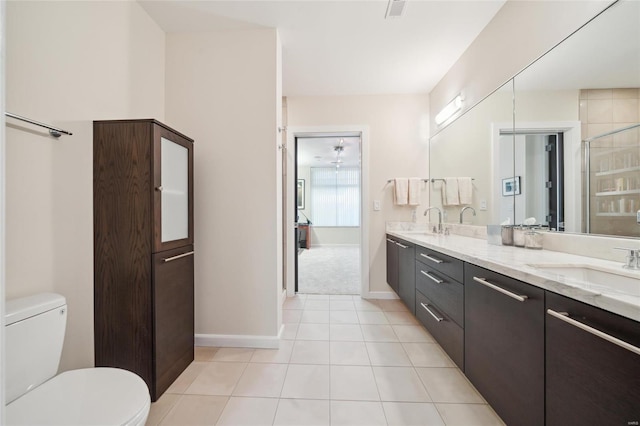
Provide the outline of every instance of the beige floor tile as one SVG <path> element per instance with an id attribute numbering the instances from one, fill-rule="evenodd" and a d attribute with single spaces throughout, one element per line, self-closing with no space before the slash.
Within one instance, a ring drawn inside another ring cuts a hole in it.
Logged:
<path id="1" fill-rule="evenodd" d="M 228 400 L 228 397 L 196 395 L 182 395 L 180 399 L 173 407 L 160 424 L 164 426 L 176 425 L 176 426 L 199 425 L 215 425 Z"/>
<path id="2" fill-rule="evenodd" d="M 393 300 L 379 300 L 378 303 L 381 308 L 386 312 L 387 311 L 393 311 L 408 312 L 408 310 L 405 304 L 401 301 L 397 299 Z"/>
<path id="3" fill-rule="evenodd" d="M 304 309 L 305 301 L 307 300 L 300 298 L 287 298 L 283 305 L 283 310 L 292 310 L 290 309 L 299 310 Z"/>
<path id="4" fill-rule="evenodd" d="M 412 366 L 411 362 L 400 343 L 380 342 L 366 342 L 366 344 L 372 366 Z"/>
<path id="5" fill-rule="evenodd" d="M 327 400 L 314 400 L 292 399 L 280 399 L 275 417 L 274 426 L 326 426 L 330 424 L 330 402 Z"/>
<path id="6" fill-rule="evenodd" d="M 358 316 L 359 318 L 360 324 L 389 324 L 387 319 L 383 312 L 367 311 L 357 311 Z"/>
<path id="7" fill-rule="evenodd" d="M 329 320 L 331 324 L 359 324 L 358 316 L 355 311 L 330 311 Z"/>
<path id="8" fill-rule="evenodd" d="M 220 348 L 213 357 L 213 361 L 220 362 L 249 362 L 252 356 L 255 349 L 249 348 Z"/>
<path id="9" fill-rule="evenodd" d="M 354 305 L 357 311 L 370 311 L 379 312 L 383 309 L 377 304 L 375 300 L 370 300 L 358 298 L 354 298 Z"/>
<path id="10" fill-rule="evenodd" d="M 331 401 L 331 426 L 384 426 L 387 424 L 381 402 L 342 401 Z"/>
<path id="11" fill-rule="evenodd" d="M 419 325 L 419 323 L 413 314 L 409 312 L 397 311 L 387 311 L 389 312 L 384 312 L 390 324 L 397 325 Z"/>
<path id="12" fill-rule="evenodd" d="M 305 324 L 299 324 L 298 331 L 296 337 L 297 340 L 322 340 L 329 341 L 329 324 Z"/>
<path id="13" fill-rule="evenodd" d="M 383 402 L 383 406 L 387 421 L 389 426 L 446 426 L 441 418 L 434 404 L 430 403 L 414 403 L 392 402 Z"/>
<path id="14" fill-rule="evenodd" d="M 504 424 L 501 420 L 490 407 L 484 404 L 436 404 L 437 409 L 447 426 L 503 426 Z"/>
<path id="15" fill-rule="evenodd" d="M 281 339 L 286 340 L 295 340 L 296 336 L 297 336 L 297 332 L 299 325 L 299 323 L 283 323 L 282 333 L 281 335 Z"/>
<path id="16" fill-rule="evenodd" d="M 330 310 L 330 302 L 327 298 L 327 300 L 322 300 L 308 299 L 305 304 L 305 310 Z"/>
<path id="17" fill-rule="evenodd" d="M 213 361 L 213 358 L 217 352 L 219 348 L 215 347 L 200 347 L 196 346 L 195 348 L 194 361 Z"/>
<path id="18" fill-rule="evenodd" d="M 344 294 L 341 294 L 337 295 L 330 295 L 330 300 L 333 301 L 353 301 L 355 297 L 356 298 L 359 298 L 360 296 Z"/>
<path id="19" fill-rule="evenodd" d="M 355 306 L 352 300 L 331 300 L 330 303 L 330 310 L 335 311 L 355 311 Z"/>
<path id="20" fill-rule="evenodd" d="M 296 365 L 290 364 L 287 373 L 281 396 L 281 398 L 306 399 L 329 399 L 330 395 L 330 371 L 329 366 L 315 365 Z"/>
<path id="21" fill-rule="evenodd" d="M 275 364 L 251 363 L 246 368 L 232 393 L 233 396 L 264 397 L 279 397 L 282 389 L 288 366 L 285 364 Z"/>
<path id="22" fill-rule="evenodd" d="M 247 365 L 246 363 L 223 362 L 209 362 L 186 390 L 184 394 L 213 395 L 231 395 L 231 394 Z"/>
<path id="23" fill-rule="evenodd" d="M 158 425 L 181 397 L 179 394 L 175 394 L 164 393 L 157 401 L 151 404 L 149 415 L 145 426 L 154 426 Z"/>
<path id="24" fill-rule="evenodd" d="M 181 394 L 185 392 L 187 388 L 191 385 L 196 378 L 204 369 L 208 364 L 207 362 L 192 362 L 181 374 L 169 387 L 166 392 L 174 394 Z"/>
<path id="25" fill-rule="evenodd" d="M 332 365 L 370 365 L 370 362 L 367 350 L 364 342 L 334 341 L 330 343 L 330 361 Z"/>
<path id="26" fill-rule="evenodd" d="M 330 341 L 363 341 L 362 333 L 359 325 L 355 324 L 330 324 Z"/>
<path id="27" fill-rule="evenodd" d="M 414 368 L 410 367 L 373 367 L 374 374 L 380 395 L 382 401 L 409 402 L 430 402 L 431 400 L 424 387 Z"/>
<path id="28" fill-rule="evenodd" d="M 403 346 L 409 357 L 412 363 L 416 367 L 455 367 L 455 365 L 448 356 L 437 343 L 403 343 Z"/>
<path id="29" fill-rule="evenodd" d="M 433 338 L 422 326 L 416 325 L 391 325 L 398 338 L 400 342 L 405 342 L 409 343 L 416 342 L 428 342 L 432 343 L 435 342 Z"/>
<path id="30" fill-rule="evenodd" d="M 483 399 L 457 368 L 415 368 L 418 374 L 424 384 L 427 391 L 434 402 L 443 403 L 484 403 Z"/>
<path id="31" fill-rule="evenodd" d="M 330 387 L 332 400 L 369 401 L 379 401 L 380 398 L 371 366 L 331 366 L 331 385 Z"/>
<path id="32" fill-rule="evenodd" d="M 221 415 L 217 425 L 242 426 L 250 426 L 272 425 L 277 407 L 278 403 L 278 399 L 274 398 L 257 398 L 231 397 Z"/>
<path id="33" fill-rule="evenodd" d="M 303 310 L 283 310 L 282 313 L 282 318 L 283 324 L 296 324 L 300 322 L 302 315 Z"/>
<path id="34" fill-rule="evenodd" d="M 301 323 L 308 323 L 325 324 L 329 324 L 329 311 L 323 310 L 318 311 L 306 309 L 303 313 L 301 319 Z"/>
<path id="35" fill-rule="evenodd" d="M 363 335 L 365 341 L 372 342 L 398 342 L 398 338 L 393 330 L 392 325 L 372 325 L 362 324 L 361 328 Z"/>
<path id="36" fill-rule="evenodd" d="M 330 360 L 330 346 L 328 341 L 311 341 L 297 340 L 294 345 L 290 361 L 291 364 L 329 364 Z"/>
<path id="37" fill-rule="evenodd" d="M 279 349 L 256 349 L 253 354 L 250 362 L 255 363 L 287 363 L 289 362 L 294 344 L 294 340 L 279 340 Z"/>
<path id="38" fill-rule="evenodd" d="M 306 300 L 309 301 L 329 301 L 330 299 L 330 295 L 318 294 L 310 294 L 306 295 Z"/>

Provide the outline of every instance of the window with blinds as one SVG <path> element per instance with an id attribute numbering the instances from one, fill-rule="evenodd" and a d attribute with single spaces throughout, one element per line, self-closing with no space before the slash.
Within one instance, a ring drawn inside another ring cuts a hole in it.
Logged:
<path id="1" fill-rule="evenodd" d="M 347 167 L 337 169 L 332 167 L 325 168 L 310 168 L 310 184 L 311 210 L 314 226 L 341 227 L 360 227 L 360 169 L 356 167 L 351 168 Z"/>

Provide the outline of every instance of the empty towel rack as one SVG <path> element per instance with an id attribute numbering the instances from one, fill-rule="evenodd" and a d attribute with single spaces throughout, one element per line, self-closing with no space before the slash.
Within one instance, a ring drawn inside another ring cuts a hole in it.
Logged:
<path id="1" fill-rule="evenodd" d="M 5 111 L 5 116 L 19 120 L 38 126 L 43 127 L 48 129 L 51 136 L 58 138 L 63 134 L 72 135 L 72 133 L 68 131 L 58 128 L 24 117 L 14 114 Z"/>
<path id="2" fill-rule="evenodd" d="M 421 181 L 425 182 L 429 182 L 431 180 L 429 179 L 423 179 L 425 178 L 421 179 Z M 387 181 L 387 185 L 388 184 L 394 181 L 394 179 L 388 179 Z"/>

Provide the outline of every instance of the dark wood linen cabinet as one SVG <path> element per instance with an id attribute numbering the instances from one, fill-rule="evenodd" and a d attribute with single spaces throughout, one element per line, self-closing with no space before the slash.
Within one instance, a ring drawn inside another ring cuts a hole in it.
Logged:
<path id="1" fill-rule="evenodd" d="M 94 340 L 96 366 L 118 367 L 134 372 L 143 378 L 149 387 L 152 400 L 156 401 L 171 384 L 194 359 L 194 274 L 193 219 L 193 140 L 155 120 L 130 120 L 94 121 L 93 167 L 94 217 Z"/>

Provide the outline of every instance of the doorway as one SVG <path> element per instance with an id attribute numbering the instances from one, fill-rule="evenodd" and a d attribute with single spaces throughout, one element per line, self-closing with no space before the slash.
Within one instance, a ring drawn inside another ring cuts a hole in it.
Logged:
<path id="1" fill-rule="evenodd" d="M 318 134 L 303 134 L 294 136 L 295 156 L 294 166 L 295 188 L 292 206 L 294 211 L 295 293 L 326 295 L 332 294 L 357 295 L 361 293 L 362 280 L 361 273 L 362 245 L 362 201 L 361 132 L 330 132 Z"/>
<path id="2" fill-rule="evenodd" d="M 338 126 L 340 127 L 289 128 L 287 134 L 287 158 L 286 225 L 291 231 L 285 241 L 288 263 L 285 279 L 287 296 L 291 297 L 298 292 L 305 294 L 336 294 L 368 296 L 369 291 L 368 238 L 368 212 L 364 207 L 368 202 L 368 186 L 367 147 L 368 129 L 364 126 Z M 338 210 L 330 208 L 332 203 Z"/>

